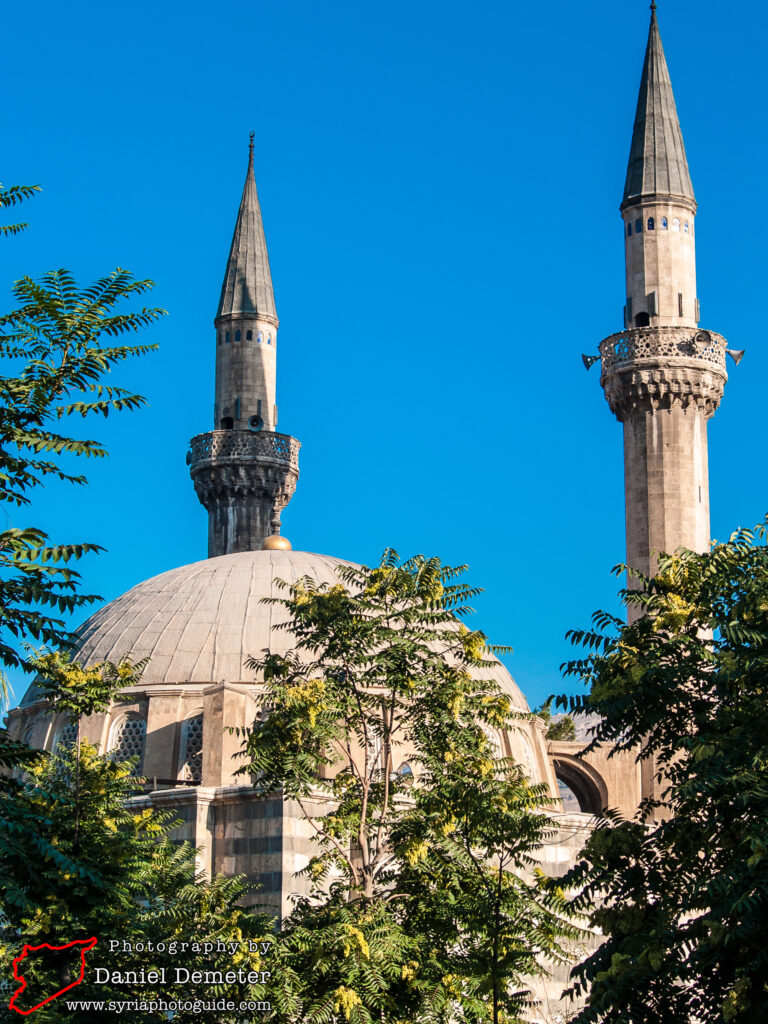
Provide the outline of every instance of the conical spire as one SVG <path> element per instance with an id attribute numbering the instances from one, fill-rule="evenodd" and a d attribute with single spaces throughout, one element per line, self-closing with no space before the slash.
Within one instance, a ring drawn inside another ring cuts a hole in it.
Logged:
<path id="1" fill-rule="evenodd" d="M 672 196 L 695 201 L 669 74 L 660 36 L 656 15 L 656 4 L 652 3 L 650 28 L 641 81 L 624 193 L 624 204 L 642 196 Z"/>
<path id="2" fill-rule="evenodd" d="M 217 313 L 217 318 L 231 314 L 246 313 L 278 322 L 276 311 L 267 250 L 254 173 L 254 145 L 252 132 L 250 137 L 248 169 L 234 233 Z"/>

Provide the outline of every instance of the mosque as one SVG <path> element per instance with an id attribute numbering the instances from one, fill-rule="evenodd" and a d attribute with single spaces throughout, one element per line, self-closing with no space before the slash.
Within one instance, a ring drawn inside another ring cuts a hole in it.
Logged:
<path id="1" fill-rule="evenodd" d="M 191 439 L 187 460 L 196 495 L 208 512 L 208 558 L 143 581 L 90 617 L 80 630 L 75 658 L 87 664 L 126 656 L 149 659 L 139 685 L 126 689 L 114 706 L 84 722 L 84 737 L 120 759 L 135 756 L 153 804 L 172 809 L 183 824 L 180 835 L 201 849 L 201 865 L 208 873 L 242 873 L 259 886 L 259 901 L 277 914 L 288 914 L 297 884 L 294 875 L 312 856 L 312 840 L 297 808 L 279 798 L 257 799 L 247 780 L 237 774 L 240 740 L 227 730 L 253 722 L 259 685 L 244 666 L 247 658 L 267 648 L 284 653 L 290 646 L 290 635 L 273 627 L 284 620 L 284 608 L 261 601 L 280 594 L 275 583 L 309 576 L 320 583 L 336 583 L 339 558 L 293 550 L 280 531 L 281 513 L 293 495 L 299 475 L 299 440 L 277 431 L 276 377 L 279 323 L 255 178 L 252 137 L 247 172 L 215 319 L 215 387 L 212 429 Z M 653 3 L 622 203 L 626 282 L 623 329 L 601 341 L 598 355 L 582 356 L 587 369 L 599 361 L 605 397 L 624 430 L 627 563 L 645 572 L 653 569 L 653 552 L 685 546 L 703 552 L 709 545 L 707 421 L 717 409 L 726 381 L 726 353 L 740 360 L 718 333 L 700 329 L 695 267 L 695 199 Z M 608 760 L 605 751 L 579 757 L 583 742 L 547 741 L 543 722 L 536 718 L 497 739 L 502 751 L 524 765 L 530 777 L 563 801 L 553 816 L 558 832 L 540 856 L 548 871 L 559 874 L 571 864 L 598 809 L 613 806 L 629 816 L 654 786 L 652 771 L 628 754 Z M 72 741 L 73 726 L 49 711 L 34 683 L 8 719 L 13 735 L 47 751 Z M 501 662 L 491 673 L 519 711 L 529 710 L 524 695 Z M 548 993 L 554 1001 L 561 986 L 554 978 Z"/>

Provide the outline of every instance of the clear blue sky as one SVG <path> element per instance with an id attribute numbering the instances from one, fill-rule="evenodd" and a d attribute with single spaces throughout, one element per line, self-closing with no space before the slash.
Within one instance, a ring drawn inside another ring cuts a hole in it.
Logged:
<path id="1" fill-rule="evenodd" d="M 646 2 L 512 4 L 498 0 L 390 0 L 385 4 L 272 0 L 103 4 L 41 0 L 32 10 L 16 4 L 4 13 L 2 181 L 43 184 L 45 192 L 27 208 L 30 231 L 0 248 L 2 288 L 20 276 L 66 265 L 84 282 L 121 265 L 157 281 L 153 299 L 171 315 L 145 338 L 161 348 L 119 377 L 148 396 L 150 408 L 91 427 L 111 447 L 111 459 L 91 468 L 89 489 L 50 489 L 29 515 L 61 541 L 90 540 L 109 550 L 82 563 L 86 586 L 109 600 L 144 578 L 206 556 L 206 519 L 184 466 L 188 438 L 212 426 L 215 309 L 246 168 L 248 131 L 256 130 L 256 169 L 281 324 L 278 371 L 279 429 L 302 440 L 300 484 L 282 522 L 295 547 L 371 563 L 386 545 L 471 564 L 471 580 L 485 587 L 474 625 L 516 649 L 506 662 L 532 704 L 562 687 L 558 666 L 569 654 L 565 629 L 587 624 L 594 608 L 614 605 L 617 585 L 609 570 L 624 556 L 621 426 L 612 418 L 599 388 L 597 367 L 587 375 L 579 358 L 620 327 L 624 288 L 620 201 L 648 24 Z M 702 323 L 748 351 L 709 430 L 713 537 L 759 520 L 767 509 L 763 415 L 768 359 L 761 329 L 766 256 L 761 201 L 765 183 L 766 6 L 756 0 L 727 5 L 706 0 L 660 0 L 659 18 L 699 206 L 697 248 Z"/>

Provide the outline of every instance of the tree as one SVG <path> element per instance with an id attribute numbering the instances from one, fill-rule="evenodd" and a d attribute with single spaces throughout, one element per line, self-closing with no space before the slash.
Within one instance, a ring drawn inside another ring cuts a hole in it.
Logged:
<path id="1" fill-rule="evenodd" d="M 575 723 L 570 715 L 562 714 L 553 717 L 551 711 L 551 699 L 536 709 L 534 713 L 546 723 L 547 727 L 545 735 L 547 739 L 554 740 L 575 741 L 576 737 Z"/>
<path id="2" fill-rule="evenodd" d="M 531 785 L 494 747 L 494 734 L 515 728 L 522 717 L 495 683 L 483 677 L 492 657 L 484 636 L 461 623 L 477 590 L 455 580 L 464 571 L 421 556 L 402 562 L 389 550 L 377 567 L 341 567 L 339 585 L 319 586 L 307 577 L 289 588 L 289 597 L 275 599 L 287 607 L 296 649 L 285 655 L 265 654 L 249 663 L 265 682 L 260 713 L 245 739 L 243 768 L 264 796 L 277 790 L 297 804 L 316 837 L 317 853 L 306 869 L 312 888 L 285 924 L 280 945 L 285 1020 L 322 1022 L 340 1014 L 354 1024 L 382 1019 L 459 1019 L 474 1020 L 513 1021 L 524 999 L 523 974 L 543 971 L 542 958 L 564 956 L 560 939 L 574 932 L 561 917 L 562 897 L 545 885 L 520 878 L 547 831 L 544 787 Z"/>
<path id="3" fill-rule="evenodd" d="M 11 976 L 10 964 L 24 943 L 57 945 L 96 936 L 99 942 L 88 956 L 88 976 L 72 993 L 75 1000 L 141 1000 L 158 1004 L 152 1009 L 126 1009 L 121 1015 L 126 1021 L 167 1020 L 159 1000 L 182 999 L 190 1004 L 225 997 L 233 1001 L 265 999 L 265 982 L 204 985 L 193 980 L 176 985 L 174 969 L 260 971 L 266 967 L 262 943 L 273 941 L 268 921 L 239 905 L 250 888 L 242 877 L 206 880 L 195 873 L 194 849 L 171 842 L 172 815 L 155 810 L 140 796 L 141 786 L 131 773 L 132 763 L 115 763 L 84 742 L 79 753 L 74 749 L 38 754 L 12 798 L 0 797 L 0 815 L 11 829 L 16 821 L 36 821 L 36 830 L 22 829 L 22 849 L 11 853 L 0 843 L 0 894 L 3 909 L 0 956 L 6 978 Z M 24 961 L 29 998 L 58 989 L 61 973 L 71 972 L 68 953 L 63 957 Z M 166 969 L 166 983 L 123 983 L 111 977 L 105 984 L 96 983 L 96 968 L 125 971 Z M 35 1021 L 73 1024 L 94 1019 L 94 1011 L 68 1011 L 61 999 L 35 1012 Z M 79 832 L 75 828 L 76 798 L 70 780 L 76 775 L 76 761 L 80 761 Z M 191 1007 L 173 1015 L 182 1024 L 202 1019 Z M 178 952 L 181 942 L 209 943 L 214 949 Z M 224 1024 L 242 1019 L 242 1013 L 218 1012 L 214 1018 Z M 235 944 L 225 953 L 215 950 L 218 942 Z M 109 941 L 120 943 L 116 952 L 110 953 Z"/>
<path id="4" fill-rule="evenodd" d="M 8 366 L 9 376 L 0 376 L 0 501 L 23 508 L 30 503 L 30 493 L 51 478 L 84 485 L 86 476 L 71 473 L 66 467 L 68 457 L 101 458 L 108 452 L 97 440 L 79 438 L 60 431 L 58 423 L 71 416 L 87 417 L 141 406 L 143 397 L 104 381 L 117 364 L 155 348 L 150 345 L 116 345 L 111 340 L 154 324 L 165 311 L 149 307 L 127 313 L 112 312 L 122 299 L 143 294 L 154 285 L 150 280 L 135 280 L 129 272 L 119 268 L 89 286 L 79 287 L 68 270 L 51 271 L 38 282 L 24 276 L 11 287 L 18 308 L 0 317 L 0 359 Z M 17 642 L 26 636 L 54 648 L 70 647 L 74 638 L 60 617 L 98 598 L 78 591 L 79 575 L 69 564 L 99 546 L 87 543 L 53 544 L 42 530 L 33 526 L 10 527 L 0 532 L 0 665 L 30 667 Z M 33 194 L 39 186 L 16 186 L 0 192 L 0 208 L 9 208 Z M 4 235 L 18 233 L 26 224 L 4 225 Z"/>
<path id="5" fill-rule="evenodd" d="M 572 708 L 585 707 L 601 715 L 593 743 L 609 743 L 616 750 L 635 750 L 654 765 L 658 795 L 645 801 L 632 821 L 607 812 L 586 845 L 583 860 L 565 881 L 580 888 L 577 908 L 599 901 L 590 918 L 607 936 L 603 945 L 575 969 L 575 988 L 590 993 L 579 1023 L 728 1022 L 768 1020 L 768 558 L 765 523 L 754 532 L 740 531 L 704 555 L 684 550 L 660 557 L 658 573 L 651 579 L 635 573 L 638 589 L 622 591 L 625 601 L 645 613 L 630 626 L 604 612 L 595 613 L 593 629 L 570 634 L 589 653 L 567 665 L 567 672 L 584 680 L 590 694 L 569 701 Z"/>

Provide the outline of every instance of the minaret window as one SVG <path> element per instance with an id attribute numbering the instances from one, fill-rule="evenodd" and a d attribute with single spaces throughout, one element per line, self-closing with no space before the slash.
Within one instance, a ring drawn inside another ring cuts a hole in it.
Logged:
<path id="1" fill-rule="evenodd" d="M 258 343 L 262 343 L 263 339 L 263 334 L 260 330 L 257 334 L 257 341 Z"/>
<path id="2" fill-rule="evenodd" d="M 630 236 L 632 235 L 632 226 L 631 222 L 627 224 L 627 235 Z"/>
<path id="3" fill-rule="evenodd" d="M 687 233 L 689 232 L 689 223 L 686 221 L 684 224 L 684 232 Z"/>
<path id="4" fill-rule="evenodd" d="M 267 344 L 270 345 L 271 345 L 271 335 L 268 335 L 267 338 Z"/>
<path id="5" fill-rule="evenodd" d="M 226 343 L 230 343 L 230 333 L 228 330 L 225 335 L 225 341 Z"/>
<path id="6" fill-rule="evenodd" d="M 253 334 L 252 330 L 247 330 L 246 335 L 246 340 L 251 342 L 253 338 Z"/>
<path id="7" fill-rule="evenodd" d="M 641 233 L 642 231 L 642 221 L 641 219 L 637 219 L 635 223 L 635 233 Z"/>
<path id="8" fill-rule="evenodd" d="M 635 320 L 635 327 L 648 327 L 650 324 L 650 318 L 648 312 L 641 312 L 636 315 Z"/>
<path id="9" fill-rule="evenodd" d="M 235 334 L 235 342 L 240 342 L 241 338 L 241 331 L 236 329 Z"/>
<path id="10" fill-rule="evenodd" d="M 654 218 L 650 217 L 652 218 L 648 218 L 647 225 L 647 229 L 648 231 L 652 231 L 655 229 Z"/>
<path id="11" fill-rule="evenodd" d="M 674 218 L 672 222 L 672 228 L 675 232 L 680 230 L 680 222 L 678 218 Z"/>
<path id="12" fill-rule="evenodd" d="M 663 230 L 667 230 L 668 228 L 668 221 L 666 217 L 665 216 L 662 220 L 661 225 Z"/>

